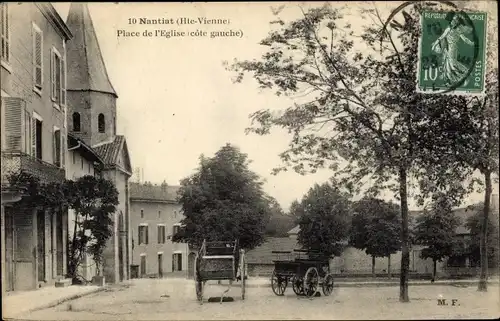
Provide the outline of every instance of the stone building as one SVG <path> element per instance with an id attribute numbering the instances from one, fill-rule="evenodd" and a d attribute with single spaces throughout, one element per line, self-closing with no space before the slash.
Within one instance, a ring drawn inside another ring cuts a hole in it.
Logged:
<path id="1" fill-rule="evenodd" d="M 160 185 L 134 183 L 130 183 L 131 223 L 133 249 L 132 264 L 136 266 L 139 277 L 163 277 L 168 275 L 187 276 L 191 273 L 195 255 L 190 253 L 188 245 L 183 243 L 173 243 L 171 239 L 181 225 L 180 223 L 183 218 L 181 205 L 177 201 L 178 186 L 169 186 L 164 183 Z"/>
<path id="2" fill-rule="evenodd" d="M 1 65 L 0 72 L 1 80 L 2 196 L 1 217 L 2 225 L 2 291 L 22 291 L 53 285 L 66 275 L 67 213 L 61 209 L 51 209 L 33 204 L 26 204 L 22 208 L 19 202 L 22 195 L 18 191 L 12 190 L 8 179 L 10 174 L 15 174 L 22 171 L 40 179 L 44 183 L 65 181 L 66 141 L 67 130 L 66 121 L 66 46 L 72 37 L 72 33 L 54 8 L 50 3 L 29 3 L 1 2 L 0 6 L 1 26 Z"/>
<path id="3" fill-rule="evenodd" d="M 110 81 L 87 4 L 79 3 L 71 3 L 67 19 L 67 25 L 73 35 L 73 40 L 67 44 L 67 64 L 68 68 L 67 83 L 67 94 L 68 106 L 67 121 L 69 125 L 68 129 L 72 136 L 78 138 L 93 150 L 103 161 L 101 175 L 114 183 L 119 193 L 119 203 L 112 219 L 114 223 L 114 232 L 104 252 L 103 273 L 107 282 L 115 283 L 129 278 L 130 270 L 131 241 L 129 226 L 129 188 L 128 181 L 132 174 L 130 158 L 125 137 L 117 134 L 116 125 L 116 103 L 118 96 Z"/>

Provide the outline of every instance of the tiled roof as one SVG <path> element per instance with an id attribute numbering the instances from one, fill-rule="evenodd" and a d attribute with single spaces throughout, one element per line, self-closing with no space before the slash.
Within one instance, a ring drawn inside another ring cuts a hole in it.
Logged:
<path id="1" fill-rule="evenodd" d="M 267 238 L 265 242 L 261 245 L 252 250 L 248 251 L 245 256 L 248 264 L 273 264 L 273 260 L 277 259 L 278 254 L 271 253 L 274 251 L 292 251 L 295 249 L 299 248 L 296 238 L 282 237 L 275 237 L 271 238 Z M 287 254 L 280 254 L 280 259 L 288 259 Z"/>
<path id="2" fill-rule="evenodd" d="M 177 194 L 181 186 L 170 186 L 165 184 L 161 185 L 143 184 L 132 182 L 131 181 L 130 185 L 130 197 L 131 201 L 136 200 L 151 200 L 173 202 L 177 202 L 178 195 Z"/>
<path id="3" fill-rule="evenodd" d="M 89 90 L 109 93 L 117 97 L 117 95 L 110 81 L 102 55 L 87 4 L 73 2 L 70 7 L 66 24 L 74 37 L 67 44 L 67 57 L 68 64 L 67 68 L 71 71 L 67 77 L 67 90 Z"/>
<path id="4" fill-rule="evenodd" d="M 125 164 L 123 164 L 125 170 L 131 173 L 131 166 L 126 143 L 125 137 L 122 135 L 116 135 L 113 141 L 106 143 L 97 144 L 92 147 L 103 160 L 105 165 L 117 165 L 119 158 L 120 154 L 123 152 L 125 156 Z"/>

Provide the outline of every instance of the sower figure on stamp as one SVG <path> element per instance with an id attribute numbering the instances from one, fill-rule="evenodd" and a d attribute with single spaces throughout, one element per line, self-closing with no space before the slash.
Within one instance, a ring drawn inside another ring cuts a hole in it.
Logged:
<path id="1" fill-rule="evenodd" d="M 474 42 L 465 36 L 472 32 L 472 27 L 468 25 L 465 19 L 455 12 L 449 12 L 446 17 L 446 20 L 450 23 L 442 34 L 432 45 L 432 50 L 442 56 L 442 72 L 440 77 L 446 81 L 447 85 L 450 85 L 459 82 L 468 72 L 469 68 L 458 59 L 458 44 L 460 39 L 469 45 L 474 46 Z M 468 80 L 465 80 L 464 85 L 467 85 Z"/>

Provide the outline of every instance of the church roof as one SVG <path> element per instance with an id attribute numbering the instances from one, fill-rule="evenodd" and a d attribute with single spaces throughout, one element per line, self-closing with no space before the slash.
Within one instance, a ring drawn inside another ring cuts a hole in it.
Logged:
<path id="1" fill-rule="evenodd" d="M 87 4 L 73 2 L 70 7 L 67 20 L 67 25 L 73 35 L 73 39 L 68 42 L 67 47 L 67 60 L 69 72 L 67 78 L 67 90 L 87 90 L 108 93 L 118 97 L 110 81 L 102 55 L 96 34 Z"/>
<path id="2" fill-rule="evenodd" d="M 132 170 L 127 146 L 125 136 L 121 135 L 116 135 L 113 141 L 98 144 L 92 147 L 96 152 L 103 160 L 105 166 L 121 166 L 127 172 L 131 174 Z M 123 155 L 124 159 L 124 163 L 120 165 L 120 156 Z"/>

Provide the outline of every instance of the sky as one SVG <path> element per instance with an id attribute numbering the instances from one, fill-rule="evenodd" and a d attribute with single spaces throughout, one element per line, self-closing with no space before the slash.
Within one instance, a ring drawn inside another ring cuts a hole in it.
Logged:
<path id="1" fill-rule="evenodd" d="M 90 12 L 110 79 L 119 97 L 117 103 L 117 132 L 126 136 L 133 168 L 140 168 L 143 173 L 142 181 L 160 183 L 164 180 L 171 185 L 177 185 L 181 179 L 193 173 L 197 168 L 200 155 L 211 156 L 227 142 L 237 146 L 252 160 L 250 168 L 265 180 L 264 190 L 276 199 L 286 211 L 293 200 L 300 199 L 314 184 L 326 182 L 333 174 L 328 170 L 321 170 L 316 173 L 303 176 L 290 171 L 273 176 L 270 171 L 281 164 L 278 154 L 286 149 L 291 137 L 285 132 L 275 131 L 269 136 L 246 135 L 244 129 L 250 126 L 249 114 L 263 108 L 280 109 L 288 107 L 292 102 L 289 98 L 277 97 L 271 92 L 259 90 L 255 81 L 249 77 L 241 84 L 233 84 L 234 74 L 223 68 L 222 61 L 227 61 L 259 58 L 264 49 L 258 43 L 270 31 L 268 22 L 274 19 L 270 6 L 278 7 L 282 4 L 259 3 L 88 3 Z M 207 37 L 143 37 L 142 33 L 146 30 L 154 32 L 155 28 L 181 31 L 226 31 L 230 30 L 244 32 L 242 37 L 211 38 Z M 155 19 L 184 18 L 230 19 L 230 25 L 149 25 L 139 24 L 140 18 Z M 286 17 L 296 17 L 300 12 L 296 2 L 284 5 L 281 14 Z M 69 3 L 52 3 L 63 19 L 67 18 Z M 383 16 L 388 17 L 391 8 L 397 7 L 398 3 L 383 3 L 378 5 Z M 139 32 L 141 36 L 119 37 L 117 32 Z M 482 194 L 470 196 L 468 203 L 474 203 L 482 200 Z M 360 4 L 349 3 L 350 11 Z M 415 203 L 410 200 L 409 207 L 415 209 Z M 393 197 L 388 192 L 384 197 L 389 200 Z M 135 17 L 137 24 L 130 24 Z"/>

